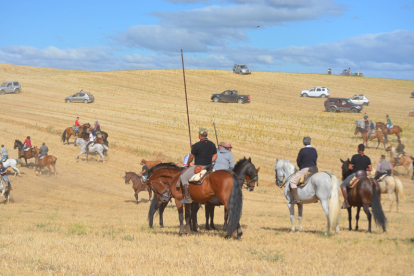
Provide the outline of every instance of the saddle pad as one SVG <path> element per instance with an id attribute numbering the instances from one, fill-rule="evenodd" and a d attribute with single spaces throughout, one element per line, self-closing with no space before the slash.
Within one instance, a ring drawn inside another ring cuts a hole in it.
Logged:
<path id="1" fill-rule="evenodd" d="M 355 176 L 351 179 L 350 183 L 349 188 L 352 189 L 358 181 L 359 179 Z"/>
<path id="2" fill-rule="evenodd" d="M 29 147 L 25 149 L 24 150 L 24 151 L 28 151 L 32 148 Z"/>
<path id="3" fill-rule="evenodd" d="M 189 181 L 189 183 L 196 185 L 201 185 L 206 177 L 210 174 L 214 172 L 214 170 L 210 171 L 206 170 L 202 170 L 199 174 L 194 175 Z M 199 178 L 196 176 L 200 175 L 200 177 Z M 194 180 L 191 179 L 195 178 L 194 179 Z M 197 179 L 199 180 L 196 180 Z"/>
<path id="4" fill-rule="evenodd" d="M 190 178 L 189 182 L 191 182 L 191 183 L 200 181 L 203 176 L 207 173 L 207 170 L 203 169 L 205 170 L 200 171 L 202 172 L 197 173 Z"/>
<path id="5" fill-rule="evenodd" d="M 318 172 L 318 168 L 316 166 L 314 167 L 310 167 L 308 173 L 303 176 L 300 178 L 298 183 L 297 186 L 302 187 L 306 186 L 311 176 Z"/>
<path id="6" fill-rule="evenodd" d="M 41 160 L 46 156 L 44 155 L 40 157 L 39 160 Z"/>
<path id="7" fill-rule="evenodd" d="M 378 180 L 378 182 L 382 181 L 389 175 L 385 174 L 381 176 Z"/>
<path id="8" fill-rule="evenodd" d="M 96 143 L 91 143 L 89 146 L 89 148 L 92 148 L 95 144 Z"/>

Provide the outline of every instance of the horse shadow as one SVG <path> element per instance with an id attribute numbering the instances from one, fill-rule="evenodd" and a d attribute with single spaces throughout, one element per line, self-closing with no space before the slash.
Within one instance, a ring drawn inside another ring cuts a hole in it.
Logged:
<path id="1" fill-rule="evenodd" d="M 147 199 L 146 199 L 140 199 L 138 204 L 143 203 L 147 203 L 151 201 Z M 123 202 L 128 203 L 133 203 L 137 204 L 137 201 L 135 200 L 126 200 Z"/>
<path id="2" fill-rule="evenodd" d="M 274 231 L 285 232 L 290 233 L 291 232 L 291 228 L 288 227 L 284 228 L 279 228 L 265 227 L 261 227 L 261 229 L 266 230 L 270 230 Z M 294 232 L 300 232 L 307 233 L 318 234 L 322 232 L 323 231 L 315 230 L 300 230 L 302 231 L 297 230 Z"/>

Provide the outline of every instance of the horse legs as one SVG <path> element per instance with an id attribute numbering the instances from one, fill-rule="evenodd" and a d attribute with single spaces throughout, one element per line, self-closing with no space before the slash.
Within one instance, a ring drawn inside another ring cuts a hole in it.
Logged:
<path id="1" fill-rule="evenodd" d="M 228 211 L 229 210 L 225 209 L 224 210 L 225 215 L 224 213 L 224 219 L 223 230 L 226 231 L 227 231 L 228 214 Z"/>
<path id="2" fill-rule="evenodd" d="M 241 229 L 240 222 L 237 227 L 237 239 L 240 240 L 242 235 L 243 235 L 243 233 Z"/>
<path id="3" fill-rule="evenodd" d="M 160 207 L 159 208 L 159 223 L 161 228 L 163 228 L 164 227 L 163 222 L 163 213 L 165 208 L 168 204 L 168 200 L 167 202 L 162 202 Z"/>
<path id="4" fill-rule="evenodd" d="M 148 189 L 149 195 L 149 201 L 152 197 L 152 191 L 149 187 Z"/>
<path id="5" fill-rule="evenodd" d="M 303 230 L 302 227 L 302 222 L 303 208 L 303 204 L 298 204 L 298 213 L 299 225 L 299 229 L 297 230 L 301 231 Z"/>
<path id="6" fill-rule="evenodd" d="M 104 162 L 104 156 L 102 152 L 98 152 L 101 157 L 102 157 L 103 161 L 104 164 L 105 160 Z M 99 157 L 98 160 L 99 162 Z"/>
<path id="7" fill-rule="evenodd" d="M 367 204 L 363 204 L 363 208 L 365 213 L 366 213 L 368 220 L 369 224 L 367 233 L 368 232 L 371 233 L 371 218 L 372 216 L 369 210 L 369 205 Z"/>
<path id="8" fill-rule="evenodd" d="M 289 203 L 288 202 L 288 207 L 290 212 L 291 226 L 291 231 L 294 232 L 295 232 L 295 228 L 294 213 L 294 205 Z"/>
<path id="9" fill-rule="evenodd" d="M 347 230 L 352 231 L 352 207 L 348 207 L 350 208 L 347 208 L 348 214 L 349 225 L 349 229 Z"/>
<path id="10" fill-rule="evenodd" d="M 184 204 L 185 212 L 186 229 L 185 234 L 190 235 L 191 233 L 190 219 L 191 215 L 191 204 Z"/>
<path id="11" fill-rule="evenodd" d="M 48 176 L 49 176 L 51 172 L 51 169 L 50 164 L 47 164 L 48 171 L 49 169 Z"/>
<path id="12" fill-rule="evenodd" d="M 136 199 L 136 202 L 138 205 L 139 201 L 138 196 L 138 192 L 134 192 L 136 193 L 134 195 Z"/>
<path id="13" fill-rule="evenodd" d="M 387 190 L 390 202 L 390 207 L 389 211 L 391 212 L 393 201 L 392 194 L 392 190 L 391 192 L 388 188 Z M 397 210 L 398 208 L 398 196 L 396 190 L 397 189 L 395 189 L 397 200 Z"/>
<path id="14" fill-rule="evenodd" d="M 190 221 L 190 227 L 191 231 L 196 232 L 198 232 L 197 227 L 198 226 L 197 219 L 197 214 L 200 207 L 200 203 L 193 203 L 191 204 Z"/>
<path id="15" fill-rule="evenodd" d="M 182 204 L 180 207 L 177 206 L 178 211 L 179 215 L 180 229 L 179 234 L 180 236 L 185 233 L 185 229 L 183 223 L 184 219 L 184 215 L 183 213 L 184 209 Z"/>
<path id="16" fill-rule="evenodd" d="M 328 201 L 326 200 L 321 200 L 321 205 L 323 209 L 323 210 L 325 213 L 327 220 L 327 227 L 325 233 L 326 236 L 330 231 L 331 226 L 330 225 L 329 214 L 329 210 Z"/>
<path id="17" fill-rule="evenodd" d="M 359 216 L 361 208 L 362 207 L 357 207 L 356 222 L 356 226 L 355 230 L 356 232 L 359 228 L 358 223 L 360 216 Z"/>
<path id="18" fill-rule="evenodd" d="M 396 212 L 398 213 L 399 201 L 399 199 L 397 189 L 395 189 L 396 199 L 396 204 L 397 208 Z M 390 207 L 390 212 L 391 210 L 391 205 Z"/>

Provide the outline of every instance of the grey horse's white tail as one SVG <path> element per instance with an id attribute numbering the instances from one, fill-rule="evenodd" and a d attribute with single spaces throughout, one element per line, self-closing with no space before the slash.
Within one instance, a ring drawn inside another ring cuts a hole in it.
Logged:
<path id="1" fill-rule="evenodd" d="M 338 197 L 339 189 L 339 182 L 336 176 L 332 174 L 331 176 L 331 180 L 332 184 L 330 197 L 329 206 L 329 216 L 330 228 L 334 230 L 337 224 L 337 222 L 339 218 L 339 213 L 340 209 L 339 204 L 339 195 Z"/>
<path id="2" fill-rule="evenodd" d="M 394 177 L 394 179 L 396 186 L 396 192 L 399 200 L 403 200 L 404 202 L 405 198 L 405 194 L 403 188 L 402 182 L 398 179 Z"/>
<path id="3" fill-rule="evenodd" d="M 23 161 L 20 159 L 15 159 L 17 163 L 19 163 Z"/>

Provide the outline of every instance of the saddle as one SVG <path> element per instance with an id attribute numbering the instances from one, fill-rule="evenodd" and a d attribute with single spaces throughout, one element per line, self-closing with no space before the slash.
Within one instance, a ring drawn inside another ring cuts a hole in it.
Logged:
<path id="1" fill-rule="evenodd" d="M 213 172 L 214 172 L 213 167 L 212 165 L 204 166 L 197 165 L 194 170 L 194 171 L 196 174 L 191 177 L 189 181 L 189 183 L 193 184 L 198 185 L 202 184 L 204 180 L 207 176 Z"/>
<path id="2" fill-rule="evenodd" d="M 385 174 L 383 175 L 376 181 L 380 182 L 384 180 L 387 176 L 391 176 L 389 174 Z"/>
<path id="3" fill-rule="evenodd" d="M 355 176 L 351 179 L 350 184 L 348 188 L 351 189 L 352 189 L 361 178 L 368 178 L 367 173 L 365 170 L 360 170 L 356 172 Z M 372 187 L 372 182 L 371 185 Z"/>
<path id="4" fill-rule="evenodd" d="M 28 151 L 32 148 L 30 147 L 27 148 L 22 151 Z"/>
<path id="5" fill-rule="evenodd" d="M 5 162 L 10 158 L 7 157 L 1 162 Z"/>
<path id="6" fill-rule="evenodd" d="M 95 142 L 94 142 L 90 144 L 89 147 L 90 148 L 91 148 L 97 143 Z"/>
<path id="7" fill-rule="evenodd" d="M 39 160 L 41 160 L 46 156 L 48 155 L 46 154 L 42 155 L 44 156 L 39 157 Z"/>
<path id="8" fill-rule="evenodd" d="M 297 185 L 298 187 L 302 187 L 306 186 L 306 185 L 311 177 L 312 176 L 319 171 L 318 170 L 318 169 L 315 165 L 314 167 L 310 167 L 308 173 L 300 178 L 298 183 Z"/>

